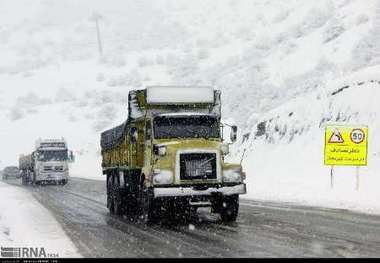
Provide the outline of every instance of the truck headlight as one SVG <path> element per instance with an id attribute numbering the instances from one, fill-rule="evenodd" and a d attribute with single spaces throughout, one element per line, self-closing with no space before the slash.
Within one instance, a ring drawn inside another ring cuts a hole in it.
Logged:
<path id="1" fill-rule="evenodd" d="M 237 169 L 232 169 L 224 170 L 223 173 L 223 182 L 231 182 L 235 183 L 238 182 L 242 182 L 243 178 L 243 174 L 240 168 L 235 168 Z"/>
<path id="2" fill-rule="evenodd" d="M 224 155 L 228 155 L 229 153 L 229 144 L 222 144 L 221 146 L 221 150 L 223 154 Z"/>
<path id="3" fill-rule="evenodd" d="M 163 170 L 155 169 L 153 172 L 153 183 L 156 184 L 163 184 L 161 185 L 168 184 L 172 184 L 173 180 L 173 174 L 171 171 L 167 170 Z"/>
<path id="4" fill-rule="evenodd" d="M 166 154 L 166 146 L 160 145 L 154 145 L 154 149 L 153 147 L 154 154 L 161 156 L 165 156 Z"/>

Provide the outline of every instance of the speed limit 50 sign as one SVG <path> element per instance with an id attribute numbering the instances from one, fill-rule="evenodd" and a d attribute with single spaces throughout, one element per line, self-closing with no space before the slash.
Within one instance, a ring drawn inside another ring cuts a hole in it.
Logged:
<path id="1" fill-rule="evenodd" d="M 325 165 L 340 165 L 363 166 L 367 165 L 367 157 L 368 135 L 368 126 L 342 125 L 327 125 L 325 132 L 325 138 L 324 161 Z"/>

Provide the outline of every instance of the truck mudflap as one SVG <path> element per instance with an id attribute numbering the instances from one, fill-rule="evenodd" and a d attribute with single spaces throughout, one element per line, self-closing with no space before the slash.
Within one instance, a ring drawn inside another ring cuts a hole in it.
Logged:
<path id="1" fill-rule="evenodd" d="M 204 190 L 198 190 L 191 187 L 157 187 L 153 189 L 154 198 L 165 197 L 170 197 L 193 196 L 210 196 L 216 193 L 218 193 L 226 196 L 238 194 L 246 194 L 246 184 L 242 183 L 237 185 L 231 186 L 225 186 L 217 188 L 215 187 L 210 187 Z"/>

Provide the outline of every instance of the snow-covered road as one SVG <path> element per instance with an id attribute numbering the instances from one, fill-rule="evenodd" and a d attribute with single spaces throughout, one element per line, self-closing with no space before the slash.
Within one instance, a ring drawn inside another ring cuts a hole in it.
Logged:
<path id="1" fill-rule="evenodd" d="M 209 214 L 206 209 L 199 213 L 200 221 L 194 219 L 187 223 L 179 222 L 162 222 L 156 225 L 150 226 L 124 218 L 110 216 L 105 204 L 105 182 L 76 178 L 72 178 L 66 186 L 53 186 L 27 187 L 31 194 L 53 214 L 84 257 L 380 257 L 380 216 L 355 213 L 346 210 L 310 207 L 284 203 L 264 202 L 249 200 L 241 200 L 240 214 L 236 223 L 228 224 L 220 224 L 216 215 Z"/>
<path id="2" fill-rule="evenodd" d="M 47 253 L 58 255 L 60 257 L 81 257 L 75 246 L 62 229 L 60 225 L 51 213 L 33 198 L 32 193 L 26 189 L 0 182 L 0 247 L 22 247 L 44 248 Z"/>

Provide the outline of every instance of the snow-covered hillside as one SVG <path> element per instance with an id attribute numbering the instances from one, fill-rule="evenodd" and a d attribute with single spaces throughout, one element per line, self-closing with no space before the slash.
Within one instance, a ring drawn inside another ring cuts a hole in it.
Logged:
<path id="1" fill-rule="evenodd" d="M 143 87 L 147 85 L 190 84 L 212 85 L 222 90 L 223 112 L 225 120 L 232 120 L 240 127 L 240 135 L 245 136 L 235 148 L 233 159 L 239 159 L 243 148 L 248 147 L 244 163 L 248 171 L 249 197 L 298 201 L 313 200 L 321 194 L 314 192 L 329 186 L 328 170 L 322 163 L 323 124 L 328 120 L 358 122 L 370 125 L 370 158 L 376 158 L 378 143 L 373 135 L 377 132 L 376 77 L 380 60 L 380 0 L 338 0 L 311 1 L 244 0 L 240 1 L 220 0 L 154 0 L 114 0 L 105 2 L 98 0 L 53 0 L 45 1 L 19 0 L 16 5 L 13 0 L 0 0 L 0 145 L 0 167 L 16 163 L 19 154 L 31 151 L 37 137 L 66 137 L 77 158 L 72 170 L 75 175 L 103 179 L 100 169 L 99 132 L 122 122 L 127 116 L 126 100 L 129 89 Z M 370 160 L 368 167 L 361 170 L 363 179 L 362 193 L 373 184 L 377 169 L 376 159 Z M 342 170 L 343 177 L 336 177 L 336 189 L 328 193 L 340 193 L 338 187 L 344 183 L 351 187 L 352 171 Z M 99 22 L 103 51 L 101 58 L 98 53 L 95 23 L 92 18 L 95 12 L 102 17 Z M 333 203 L 336 197 L 330 194 L 324 200 L 339 206 L 360 197 L 352 193 Z M 265 130 L 262 136 L 255 136 L 259 123 Z M 347 85 L 350 87 L 334 95 L 331 93 Z"/>
<path id="2" fill-rule="evenodd" d="M 298 97 L 263 115 L 255 128 L 239 147 L 239 153 L 235 157 L 242 156 L 243 149 L 247 149 L 248 153 L 245 157 L 243 163 L 249 175 L 248 198 L 264 199 L 293 202 L 322 206 L 337 207 L 376 213 L 380 213 L 380 194 L 378 190 L 380 166 L 380 140 L 376 135 L 380 130 L 379 120 L 380 106 L 378 99 L 380 95 L 380 79 L 379 75 L 380 67 L 376 66 L 359 71 L 347 78 L 343 78 L 329 83 L 321 89 Z M 356 167 L 334 167 L 333 176 L 333 188 L 331 188 L 330 167 L 323 164 L 324 138 L 325 127 L 326 123 L 342 123 L 368 125 L 369 130 L 368 159 L 368 166 L 359 168 L 359 190 L 356 189 Z"/>

